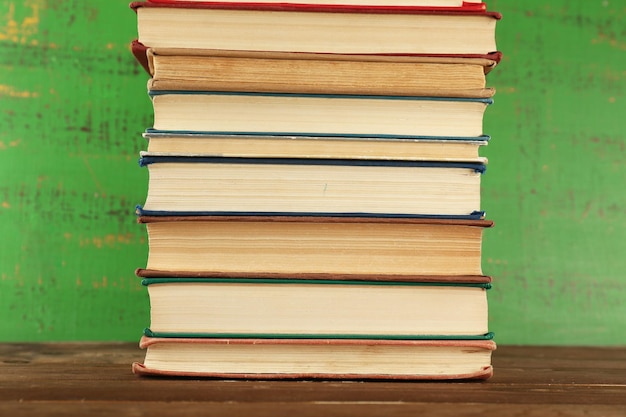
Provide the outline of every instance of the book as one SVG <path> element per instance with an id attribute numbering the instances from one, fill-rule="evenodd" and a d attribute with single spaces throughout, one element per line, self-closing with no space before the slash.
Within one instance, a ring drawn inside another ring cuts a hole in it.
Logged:
<path id="1" fill-rule="evenodd" d="M 379 137 L 334 137 L 275 135 L 223 134 L 192 133 L 160 131 L 149 129 L 142 135 L 146 140 L 146 153 L 155 156 L 214 156 L 248 158 L 308 158 L 431 161 L 487 163 L 487 158 L 479 156 L 479 149 L 487 145 L 490 138 L 486 135 L 475 137 L 431 137 L 411 138 Z"/>
<path id="2" fill-rule="evenodd" d="M 288 339 L 156 338 L 143 336 L 140 341 L 140 347 L 146 350 L 144 362 L 132 364 L 133 372 L 138 375 L 228 378 L 241 379 L 350 379 L 356 380 L 375 379 L 421 380 L 486 379 L 493 375 L 491 356 L 497 345 L 491 340 L 420 340 Z"/>
<path id="3" fill-rule="evenodd" d="M 325 280 L 238 278 L 192 278 L 151 278 L 142 280 L 148 291 L 150 302 L 150 324 L 145 334 L 157 337 L 295 338 L 424 339 L 480 339 L 488 337 L 487 291 L 491 283 L 458 283 L 454 281 L 438 282 Z"/>
<path id="4" fill-rule="evenodd" d="M 147 352 L 143 363 L 133 363 L 133 372 L 138 375 L 260 379 L 332 379 L 377 380 L 486 379 L 492 375 L 491 356 L 496 346 L 489 331 L 487 297 L 492 279 L 481 272 L 483 229 L 494 226 L 480 209 L 480 180 L 488 162 L 478 152 L 490 139 L 483 132 L 483 116 L 496 90 L 486 86 L 486 76 L 502 59 L 495 40 L 495 23 L 502 17 L 478 0 L 361 0 L 246 1 L 152 0 L 130 3 L 137 16 L 138 37 L 130 49 L 149 75 L 148 90 L 154 112 L 154 125 L 145 132 L 147 148 L 138 161 L 150 173 L 145 205 L 136 207 L 137 222 L 146 226 L 149 252 L 145 267 L 136 270 L 150 298 L 150 320 L 139 345 Z"/>
<path id="5" fill-rule="evenodd" d="M 146 224 L 149 248 L 146 268 L 149 273 L 194 276 L 215 276 L 234 275 L 244 277 L 257 276 L 272 277 L 297 276 L 309 278 L 322 277 L 348 278 L 356 276 L 385 276 L 400 280 L 426 276 L 470 276 L 483 275 L 481 265 L 481 249 L 483 229 L 494 225 L 490 220 L 433 219 L 427 218 L 282 216 L 138 216 L 138 223 Z"/>
<path id="6" fill-rule="evenodd" d="M 375 136 L 414 137 L 429 136 L 473 137 L 483 135 L 483 118 L 485 110 L 492 100 L 488 99 L 389 96 L 334 95 L 219 92 L 167 91 L 150 91 L 154 112 L 154 129 L 167 131 L 190 132 L 299 135 L 314 136 Z"/>
<path id="7" fill-rule="evenodd" d="M 138 41 L 148 47 L 256 51 L 367 54 L 404 54 L 481 55 L 497 51 L 495 36 L 496 21 L 502 17 L 499 13 L 480 10 L 440 10 L 421 7 L 402 7 L 343 5 L 313 5 L 284 3 L 268 4 L 237 2 L 230 3 L 220 2 L 187 3 L 177 2 L 159 3 L 147 1 L 130 3 L 137 14 Z"/>
<path id="8" fill-rule="evenodd" d="M 276 158 L 254 158 L 162 156 L 142 155 L 140 164 L 149 170 L 148 195 L 139 213 L 149 215 L 264 215 L 367 216 L 450 217 L 481 218 L 483 214 L 480 210 L 480 181 L 486 165 L 479 163 L 464 163 L 350 159 Z"/>
<path id="9" fill-rule="evenodd" d="M 496 90 L 486 87 L 486 74 L 497 64 L 499 57 L 496 53 L 483 58 L 403 56 L 320 54 L 225 51 L 179 50 L 147 48 L 133 41 L 133 52 L 151 75 L 148 85 L 149 90 L 222 91 L 323 94 L 396 95 L 448 97 L 492 97 Z"/>
<path id="10" fill-rule="evenodd" d="M 387 7 L 392 6 L 396 7 L 399 6 L 424 7 L 430 10 L 440 8 L 446 9 L 450 8 L 482 11 L 486 9 L 486 4 L 479 0 L 393 0 L 389 1 L 381 0 L 294 0 L 287 2 L 280 0 L 255 0 L 256 4 L 290 3 L 312 5 L 346 5 L 369 6 L 383 6 Z M 211 1 L 205 0 L 150 0 L 154 3 L 206 3 Z M 224 3 L 240 3 L 240 0 L 220 0 Z"/>

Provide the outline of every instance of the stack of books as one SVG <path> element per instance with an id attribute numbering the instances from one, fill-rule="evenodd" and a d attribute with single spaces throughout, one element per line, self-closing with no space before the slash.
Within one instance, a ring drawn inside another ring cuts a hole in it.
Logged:
<path id="1" fill-rule="evenodd" d="M 290 3 L 267 0 L 253 2 L 153 0 L 131 4 L 138 17 L 138 39 L 132 45 L 133 53 L 150 75 L 148 87 L 154 110 L 154 125 L 146 131 L 147 147 L 139 162 L 150 173 L 146 202 L 137 208 L 139 222 L 147 227 L 149 251 L 146 267 L 136 270 L 150 296 L 150 324 L 139 344 L 147 350 L 144 362 L 132 364 L 134 372 L 144 375 L 202 376 L 226 378 L 420 379 L 456 379 L 487 378 L 492 375 L 491 355 L 495 347 L 488 325 L 487 291 L 492 281 L 481 270 L 482 232 L 492 225 L 480 207 L 480 183 L 487 161 L 478 154 L 489 138 L 483 134 L 483 117 L 495 91 L 485 86 L 486 75 L 502 58 L 495 45 L 495 26 L 500 14 L 487 11 L 484 2 L 451 0 L 325 0 Z"/>

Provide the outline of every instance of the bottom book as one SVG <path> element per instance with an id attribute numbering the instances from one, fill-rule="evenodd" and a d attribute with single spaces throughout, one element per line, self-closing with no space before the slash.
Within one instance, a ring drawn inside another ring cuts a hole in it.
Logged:
<path id="1" fill-rule="evenodd" d="M 495 342 L 488 340 L 415 340 L 303 339 L 247 339 L 203 338 L 158 338 L 143 336 L 140 342 L 140 347 L 147 350 L 144 363 L 133 363 L 133 373 L 141 375 L 246 379 L 387 379 L 418 380 L 486 379 L 492 376 L 491 354 L 496 348 Z"/>

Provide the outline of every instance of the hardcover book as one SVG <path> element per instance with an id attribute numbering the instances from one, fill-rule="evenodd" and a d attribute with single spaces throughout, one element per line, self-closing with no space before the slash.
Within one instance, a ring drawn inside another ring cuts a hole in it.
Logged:
<path id="1" fill-rule="evenodd" d="M 481 218 L 483 214 L 480 210 L 480 180 L 486 166 L 480 163 L 467 163 L 342 159 L 280 158 L 237 158 L 215 157 L 155 156 L 144 154 L 139 163 L 150 171 L 146 202 L 139 212 L 146 215 L 205 215 L 222 214 L 346 216 L 351 215 Z"/>
<path id="2" fill-rule="evenodd" d="M 487 291 L 491 284 L 447 282 L 322 280 L 239 278 L 153 278 L 141 280 L 147 287 L 151 305 L 148 335 L 164 337 L 226 337 L 281 338 L 450 339 L 485 338 L 488 333 Z"/>
<path id="3" fill-rule="evenodd" d="M 488 144 L 489 136 L 467 137 L 428 137 L 414 138 L 388 137 L 293 136 L 238 134 L 213 134 L 196 132 L 190 133 L 171 132 L 148 129 L 143 135 L 147 142 L 147 154 L 154 156 L 216 156 L 235 158 L 292 158 L 323 159 L 347 159 L 464 162 L 487 164 L 487 158 L 479 156 L 479 149 Z"/>
<path id="4" fill-rule="evenodd" d="M 180 49 L 176 50 L 147 48 L 137 42 L 132 43 L 133 52 L 152 77 L 148 84 L 149 90 L 224 91 L 283 93 L 389 95 L 486 98 L 494 95 L 495 89 L 486 87 L 486 74 L 498 63 L 499 55 L 495 54 L 482 58 L 366 55 L 320 54 L 236 51 Z"/>
<path id="5" fill-rule="evenodd" d="M 481 259 L 482 230 L 493 225 L 492 221 L 424 218 L 281 216 L 139 216 L 138 221 L 147 225 L 149 251 L 146 269 L 158 273 L 176 273 L 190 276 L 224 274 L 239 276 L 263 275 L 268 276 L 300 275 L 305 276 L 359 276 L 384 275 L 400 277 L 431 276 L 482 276 Z"/>
<path id="6" fill-rule="evenodd" d="M 497 345 L 491 340 L 409 340 L 297 339 L 153 338 L 143 336 L 139 346 L 146 350 L 144 363 L 133 363 L 133 372 L 140 375 L 226 378 L 245 379 L 343 379 L 364 380 L 369 379 L 430 380 L 486 379 L 493 375 L 491 356 Z"/>
<path id="7" fill-rule="evenodd" d="M 384 96 L 295 94 L 170 91 L 150 91 L 154 112 L 154 129 L 167 131 L 252 134 L 322 136 L 388 136 L 412 138 L 424 136 L 457 137 L 474 137 L 483 135 L 483 116 L 488 105 L 492 103 L 491 99 Z"/>
<path id="8" fill-rule="evenodd" d="M 499 13 L 476 10 L 439 10 L 435 8 L 406 6 L 400 7 L 345 5 L 316 5 L 281 3 L 270 4 L 237 2 L 177 2 L 161 3 L 149 2 L 132 2 L 131 7 L 137 12 L 138 30 L 138 41 L 149 47 L 255 51 L 364 54 L 403 54 L 482 55 L 497 51 L 495 36 L 496 21 L 501 17 Z"/>

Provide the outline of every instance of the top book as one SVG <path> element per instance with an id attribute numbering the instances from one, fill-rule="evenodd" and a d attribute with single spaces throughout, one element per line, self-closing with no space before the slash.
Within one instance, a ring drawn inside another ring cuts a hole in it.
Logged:
<path id="1" fill-rule="evenodd" d="M 486 4 L 479 0 L 470 0 L 466 1 L 458 0 L 367 0 L 306 0 L 285 2 L 284 0 L 258 0 L 254 3 L 263 4 L 282 4 L 289 3 L 313 5 L 346 5 L 369 6 L 401 6 L 420 7 L 450 9 L 449 8 L 469 10 L 485 10 Z M 204 0 L 150 0 L 154 3 L 207 3 L 210 1 Z M 239 0 L 220 0 L 224 3 L 239 3 Z"/>
<path id="2" fill-rule="evenodd" d="M 156 48 L 208 49 L 242 51 L 298 52 L 307 53 L 466 56 L 482 56 L 497 51 L 495 36 L 496 21 L 502 17 L 498 12 L 487 12 L 484 8 L 459 7 L 455 8 L 416 6 L 329 5 L 324 4 L 223 2 L 163 1 L 131 2 L 131 7 L 137 12 L 138 26 L 138 41 L 147 47 Z"/>

